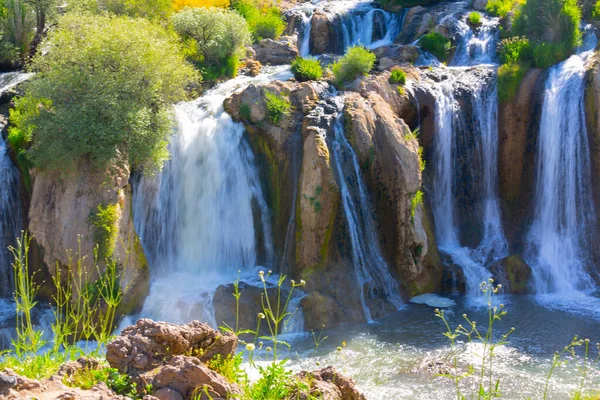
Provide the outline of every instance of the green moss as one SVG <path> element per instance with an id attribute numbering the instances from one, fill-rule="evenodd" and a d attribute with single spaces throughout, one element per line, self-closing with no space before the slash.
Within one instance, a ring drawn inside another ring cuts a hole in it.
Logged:
<path id="1" fill-rule="evenodd" d="M 267 112 L 270 121 L 275 124 L 279 123 L 282 117 L 289 115 L 291 111 L 291 106 L 290 102 L 288 98 L 274 93 L 269 92 L 265 92 Z"/>
<path id="2" fill-rule="evenodd" d="M 239 110 L 240 115 L 244 120 L 249 121 L 250 119 L 250 113 L 251 113 L 249 105 L 245 103 L 242 103 L 240 106 L 240 112 Z"/>
<path id="3" fill-rule="evenodd" d="M 115 249 L 118 233 L 117 223 L 118 219 L 118 204 L 110 204 L 106 206 L 100 205 L 97 208 L 96 212 L 90 215 L 90 221 L 94 227 L 94 240 L 98 247 L 98 259 L 103 260 L 112 257 Z"/>
<path id="4" fill-rule="evenodd" d="M 134 250 L 137 256 L 139 261 L 139 265 L 140 269 L 144 270 L 148 270 L 149 266 L 144 250 L 142 246 L 140 238 L 136 235 L 135 234 L 134 241 Z"/>

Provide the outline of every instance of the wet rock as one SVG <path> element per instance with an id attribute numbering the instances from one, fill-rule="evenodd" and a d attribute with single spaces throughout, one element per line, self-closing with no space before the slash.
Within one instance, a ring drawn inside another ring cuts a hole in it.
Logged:
<path id="1" fill-rule="evenodd" d="M 485 11 L 487 6 L 488 0 L 474 0 L 473 3 L 473 8 L 480 11 Z"/>
<path id="2" fill-rule="evenodd" d="M 261 64 L 259 61 L 253 60 L 247 60 L 246 63 L 246 67 L 251 76 L 256 76 L 260 74 L 261 68 Z"/>
<path id="3" fill-rule="evenodd" d="M 265 65 L 279 65 L 288 64 L 297 57 L 299 54 L 296 44 L 296 38 L 289 36 L 283 36 L 277 40 L 268 39 L 264 39 L 253 46 L 256 55 L 255 58 L 261 63 Z"/>
<path id="4" fill-rule="evenodd" d="M 177 391 L 170 388 L 163 388 L 156 390 L 154 393 L 154 397 L 158 399 L 159 400 L 183 400 L 183 396 Z"/>
<path id="5" fill-rule="evenodd" d="M 231 398 L 241 394 L 240 390 L 237 385 L 229 382 L 222 376 L 211 370 L 207 367 L 196 357 L 183 356 L 179 355 L 172 358 L 167 365 L 161 368 L 157 375 L 154 377 L 153 386 L 158 389 L 166 388 L 170 388 L 180 393 L 183 397 L 187 399 L 191 398 L 195 390 L 202 390 L 211 397 L 206 397 L 205 393 L 201 398 L 203 399 L 216 398 Z"/>
<path id="6" fill-rule="evenodd" d="M 316 10 L 313 15 L 311 23 L 311 32 L 309 44 L 310 54 L 317 55 L 330 52 L 335 48 L 335 33 L 333 25 L 328 16 L 322 10 Z"/>
<path id="7" fill-rule="evenodd" d="M 510 255 L 489 268 L 496 282 L 502 284 L 505 292 L 513 294 L 526 294 L 531 292 L 530 283 L 532 272 L 531 268 L 519 255 Z"/>
<path id="8" fill-rule="evenodd" d="M 330 366 L 314 372 L 302 371 L 294 376 L 298 379 L 308 384 L 311 395 L 324 400 L 366 400 L 366 397 L 357 389 L 353 380 L 340 373 Z M 298 396 L 293 398 L 308 399 L 307 393 L 298 393 Z"/>
<path id="9" fill-rule="evenodd" d="M 318 332 L 323 329 L 331 326 L 332 322 L 344 320 L 344 311 L 343 309 L 336 300 L 329 296 L 323 295 L 316 291 L 310 293 L 301 300 L 301 304 L 305 319 L 305 330 L 311 330 Z"/>
<path id="10" fill-rule="evenodd" d="M 238 341 L 236 335 L 223 333 L 211 328 L 206 324 L 195 321 L 181 325 L 177 325 L 164 322 L 158 322 L 148 319 L 139 319 L 135 325 L 127 327 L 112 341 L 107 345 L 106 358 L 111 367 L 116 368 L 122 373 L 126 373 L 134 377 L 151 370 L 165 363 L 172 357 L 183 354 L 194 354 L 201 360 L 209 360 L 218 354 L 224 358 L 235 353 Z"/>
<path id="11" fill-rule="evenodd" d="M 418 46 L 393 44 L 394 45 L 380 47 L 374 50 L 374 52 L 378 59 L 377 68 L 381 71 L 388 70 L 397 65 L 414 63 L 419 58 L 419 51 Z"/>
<path id="12" fill-rule="evenodd" d="M 498 145 L 498 194 L 503 206 L 502 214 L 504 231 L 510 243 L 519 243 L 529 227 L 528 214 L 531 209 L 530 205 L 534 198 L 535 162 L 527 162 L 536 158 L 536 148 L 535 143 L 539 129 L 539 124 L 545 81 L 545 77 L 540 69 L 532 69 L 525 76 L 515 98 L 508 102 L 500 104 L 499 108 Z"/>
<path id="13" fill-rule="evenodd" d="M 403 28 L 396 40 L 397 43 L 408 44 L 413 42 L 422 35 L 434 29 L 434 21 L 432 15 L 427 12 L 427 9 L 421 6 L 417 6 L 409 9 L 405 17 L 405 20 Z"/>
<path id="14" fill-rule="evenodd" d="M 419 158 L 419 145 L 416 139 L 410 135 L 411 131 L 404 121 L 400 119 L 383 97 L 373 92 L 361 92 L 365 97 L 355 93 L 348 95 L 345 108 L 346 126 L 346 133 L 357 154 L 364 178 L 372 198 L 377 221 L 386 221 L 378 226 L 381 247 L 394 275 L 400 277 L 399 281 L 405 292 L 412 296 L 436 290 L 441 280 L 443 266 L 425 264 L 424 259 L 429 250 L 427 234 L 423 226 L 420 207 L 416 208 L 413 217 L 412 199 L 421 187 L 421 172 Z M 379 81 L 380 87 L 385 83 Z"/>

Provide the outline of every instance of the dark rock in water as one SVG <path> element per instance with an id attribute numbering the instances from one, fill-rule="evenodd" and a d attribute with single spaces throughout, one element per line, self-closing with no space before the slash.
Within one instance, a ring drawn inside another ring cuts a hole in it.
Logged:
<path id="1" fill-rule="evenodd" d="M 466 281 L 464 273 L 462 267 L 456 264 L 453 264 L 448 256 L 443 256 L 445 262 L 442 286 L 442 291 L 448 293 L 455 292 L 462 293 L 466 293 Z"/>
<path id="2" fill-rule="evenodd" d="M 17 378 L 14 376 L 12 376 L 4 374 L 0 374 L 0 392 L 3 392 L 13 388 L 17 385 Z"/>
<path id="3" fill-rule="evenodd" d="M 330 52 L 333 53 L 336 45 L 336 38 L 334 26 L 327 15 L 322 10 L 316 10 L 311 21 L 311 31 L 309 44 L 310 50 L 310 54 L 316 55 Z"/>
<path id="4" fill-rule="evenodd" d="M 265 39 L 254 45 L 253 48 L 256 54 L 255 56 L 258 61 L 264 65 L 279 65 L 288 64 L 297 57 L 299 54 L 296 43 L 296 39 L 294 37 L 282 36 L 279 40 Z"/>
<path id="5" fill-rule="evenodd" d="M 413 64 L 418 58 L 420 53 L 417 46 L 409 45 L 404 45 L 392 44 L 394 45 L 380 47 L 374 50 L 375 55 L 377 56 L 378 62 L 377 68 L 380 70 L 388 70 L 397 65 L 404 64 Z"/>
<path id="6" fill-rule="evenodd" d="M 531 268 L 519 255 L 511 255 L 499 261 L 490 268 L 491 271 L 496 282 L 502 285 L 505 292 L 513 294 L 527 294 L 531 292 L 530 283 L 532 272 Z"/>
<path id="7" fill-rule="evenodd" d="M 238 339 L 234 334 L 222 333 L 199 321 L 193 321 L 187 324 L 179 325 L 163 322 L 158 322 L 148 319 L 141 319 L 133 326 L 127 327 L 112 341 L 107 345 L 106 358 L 111 367 L 116 368 L 122 373 L 127 373 L 134 378 L 163 364 L 176 355 L 189 354 L 194 354 L 201 360 L 210 360 L 217 354 L 224 358 L 234 354 L 237 347 Z"/>

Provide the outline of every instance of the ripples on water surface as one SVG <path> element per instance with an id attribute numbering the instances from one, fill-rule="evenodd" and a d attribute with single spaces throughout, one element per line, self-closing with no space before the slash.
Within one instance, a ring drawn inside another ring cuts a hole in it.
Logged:
<path id="1" fill-rule="evenodd" d="M 452 359 L 448 339 L 442 335 L 444 328 L 442 321 L 434 316 L 434 309 L 425 305 L 407 304 L 403 309 L 388 317 L 369 325 L 351 325 L 325 332 L 329 336 L 316 351 L 311 334 L 292 340 L 291 364 L 294 369 L 312 369 L 332 365 L 354 378 L 370 399 L 384 400 L 401 399 L 430 399 L 443 400 L 456 398 L 452 379 L 434 375 L 438 372 L 428 372 L 427 366 L 438 364 L 442 367 Z M 500 379 L 500 388 L 503 398 L 512 399 L 540 398 L 551 363 L 553 352 L 562 350 L 576 334 L 595 343 L 600 341 L 600 298 L 573 299 L 569 304 L 562 299 L 551 302 L 547 299 L 529 296 L 503 298 L 508 314 L 494 326 L 495 331 L 502 335 L 515 326 L 516 330 L 511 336 L 509 344 L 495 350 L 494 365 L 495 379 Z M 557 368 L 549 390 L 549 399 L 568 399 L 579 383 L 581 375 L 574 364 Z M 458 304 L 445 312 L 453 328 L 464 321 L 461 314 L 466 313 L 485 331 L 487 312 L 480 302 L 471 302 L 462 297 L 451 297 Z M 477 352 L 482 350 L 480 345 L 467 345 L 461 341 L 461 354 L 459 358 L 463 363 L 471 360 L 474 366 L 478 363 Z M 600 371 L 596 369 L 589 373 L 585 387 L 600 390 Z M 340 352 L 335 350 L 345 342 L 347 346 Z M 589 313 L 595 303 L 595 314 Z M 577 312 L 581 303 L 584 312 Z M 592 355 L 598 355 L 594 348 Z"/>

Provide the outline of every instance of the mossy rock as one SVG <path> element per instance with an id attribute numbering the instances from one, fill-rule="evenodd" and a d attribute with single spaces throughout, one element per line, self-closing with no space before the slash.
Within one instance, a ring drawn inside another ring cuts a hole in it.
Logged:
<path id="1" fill-rule="evenodd" d="M 530 286 L 529 284 L 531 279 L 532 273 L 531 267 L 518 255 L 511 255 L 501 260 L 493 266 L 490 269 L 496 281 L 504 286 L 507 291 L 512 294 L 527 294 L 531 292 Z"/>

